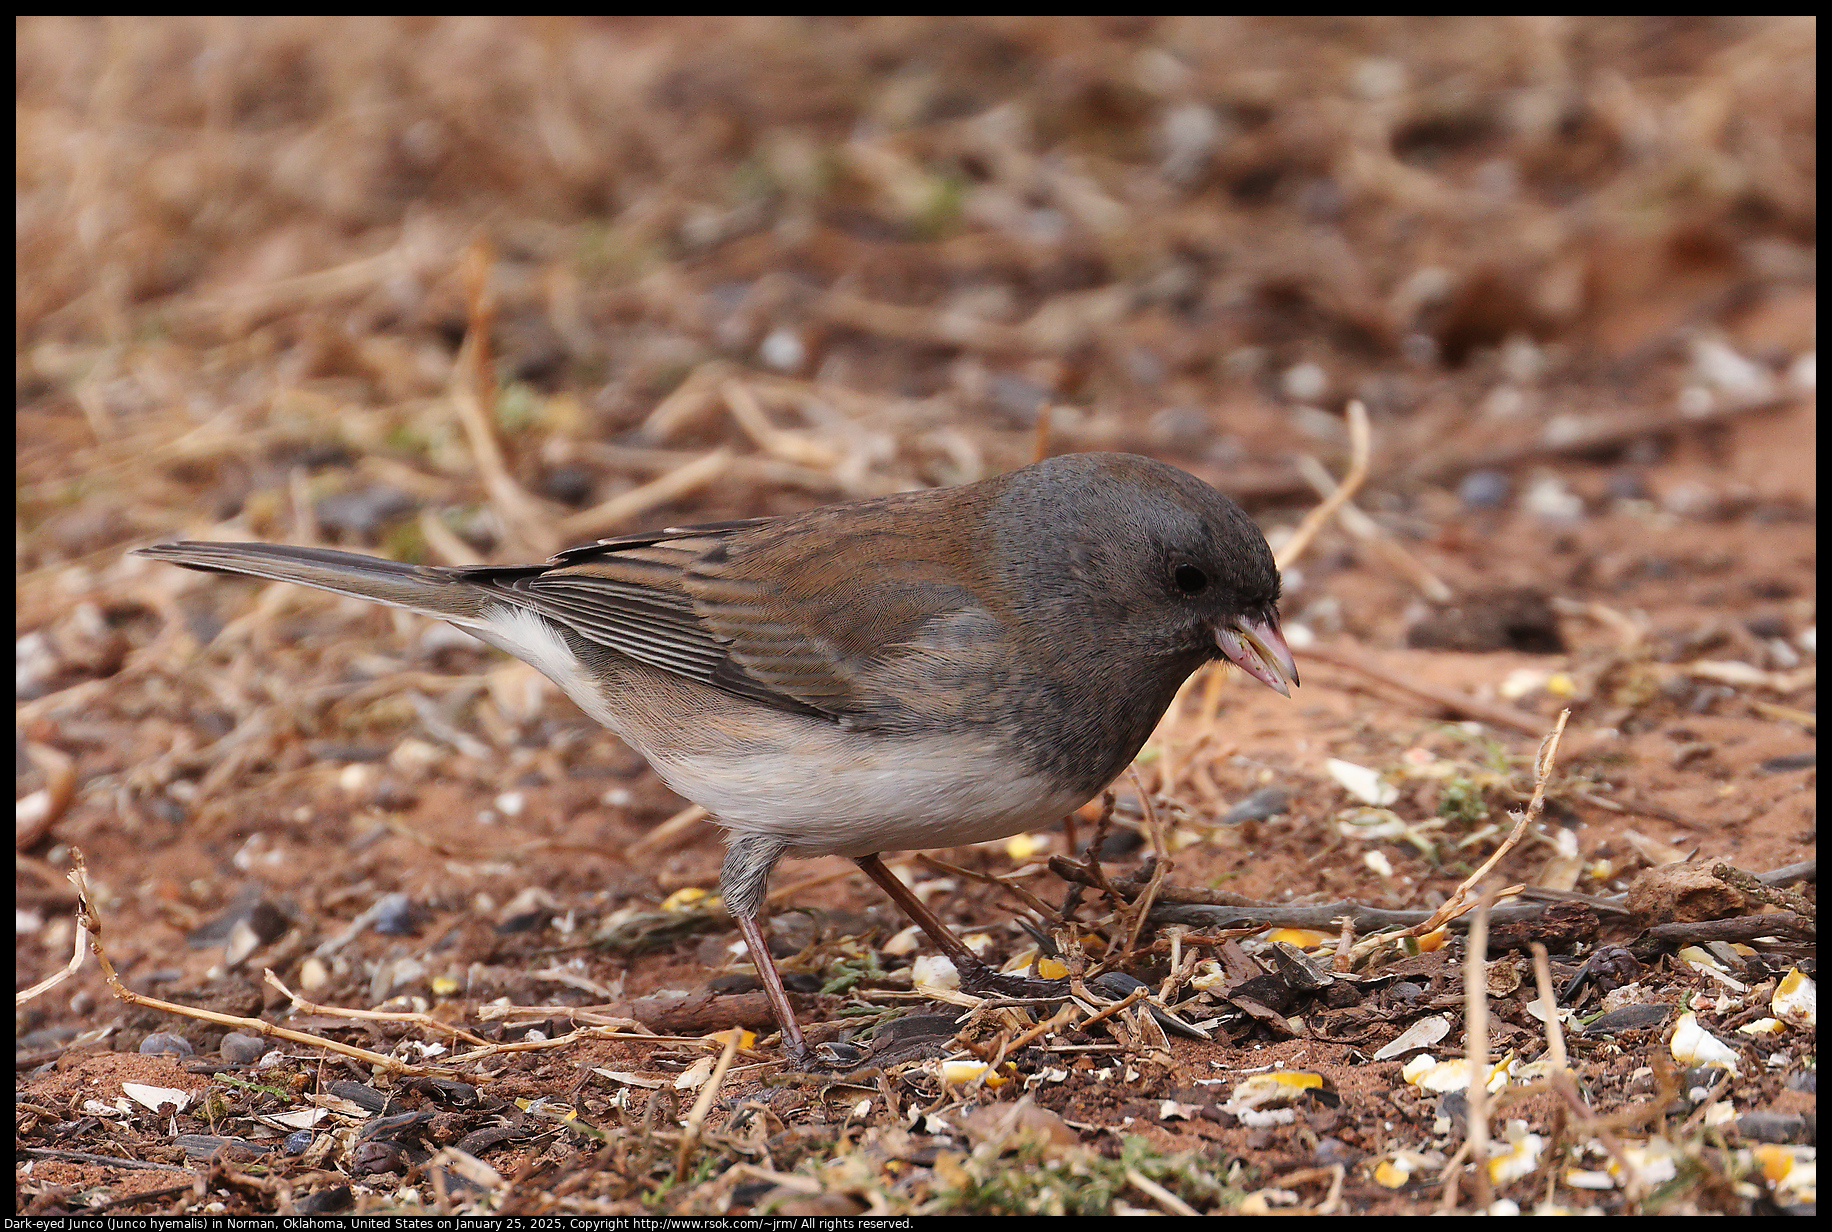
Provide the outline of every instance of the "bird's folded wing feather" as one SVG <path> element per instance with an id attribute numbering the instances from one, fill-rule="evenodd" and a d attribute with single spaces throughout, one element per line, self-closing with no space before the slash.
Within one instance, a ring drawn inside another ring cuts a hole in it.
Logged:
<path id="1" fill-rule="evenodd" d="M 868 576 L 834 558 L 830 538 L 799 533 L 785 518 L 679 528 L 609 540 L 564 552 L 542 569 L 474 571 L 470 578 L 596 642 L 639 661 L 787 711 L 818 714 L 858 729 L 892 729 L 919 719 L 957 714 L 977 700 L 962 685 L 988 686 L 1000 668 L 1002 627 L 947 570 L 919 526 L 877 533 L 880 544 L 849 544 L 847 560 L 872 562 Z"/>

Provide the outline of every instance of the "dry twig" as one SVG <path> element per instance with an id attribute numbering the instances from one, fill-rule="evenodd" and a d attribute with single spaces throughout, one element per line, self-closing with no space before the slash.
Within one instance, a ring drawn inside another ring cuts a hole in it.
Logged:
<path id="1" fill-rule="evenodd" d="M 1055 927 L 1063 923 L 1060 914 L 1030 891 L 1015 881 L 1015 875 L 1003 876 L 968 869 L 936 858 L 925 853 L 916 853 L 915 861 L 932 870 L 950 876 L 956 876 L 1001 888 L 1010 893 L 1043 919 L 1049 927 Z M 1043 866 L 1028 866 L 1032 872 L 1037 871 Z"/>
<path id="2" fill-rule="evenodd" d="M 1341 523 L 1352 535 L 1368 544 L 1428 599 L 1436 603 L 1447 603 L 1454 597 L 1451 588 L 1422 561 L 1387 533 L 1385 529 L 1350 500 L 1344 499 L 1339 504 L 1338 513 Z M 1340 487 L 1317 460 L 1309 455 L 1300 455 L 1295 461 L 1300 474 L 1326 500 L 1335 496 Z"/>
<path id="3" fill-rule="evenodd" d="M 258 1035 L 325 1049 L 384 1069 L 403 1074 L 449 1076 L 453 1071 L 446 1066 L 413 1065 L 388 1056 L 276 1025 L 261 1019 L 232 1015 L 166 1001 L 133 992 L 121 982 L 103 946 L 101 921 L 92 904 L 86 876 L 86 868 L 81 852 L 73 849 L 74 866 L 69 875 L 78 892 L 78 923 L 88 936 L 110 991 L 119 999 L 129 1004 L 226 1026 Z"/>
<path id="4" fill-rule="evenodd" d="M 1153 854 L 1150 878 L 1143 892 L 1134 903 L 1132 919 L 1120 960 L 1134 952 L 1158 891 L 1171 867 L 1170 855 L 1162 826 L 1142 781 L 1134 769 L 1129 768 L 1128 772 L 1139 795 L 1144 811 L 1144 823 Z"/>
<path id="5" fill-rule="evenodd" d="M 1570 711 L 1563 710 L 1553 730 L 1542 744 L 1536 761 L 1534 792 L 1526 808 L 1518 813 L 1515 826 L 1509 835 L 1490 857 L 1464 880 L 1430 919 L 1407 930 L 1409 936 L 1423 936 L 1472 908 L 1468 895 L 1519 841 L 1543 810 L 1545 792 Z M 1516 886 L 1500 893 L 1499 897 L 1517 893 L 1524 887 Z"/>
<path id="6" fill-rule="evenodd" d="M 1281 572 L 1291 567 L 1303 554 L 1331 516 L 1353 496 L 1367 478 L 1371 449 L 1371 432 L 1365 406 L 1358 400 L 1350 400 L 1347 409 L 1351 446 L 1350 468 L 1335 491 L 1309 512 L 1274 556 Z"/>
<path id="7" fill-rule="evenodd" d="M 408 1023 L 426 1028 L 439 1034 L 461 1039 L 479 1046 L 488 1047 L 490 1042 L 465 1029 L 443 1022 L 423 1013 L 408 1011 L 359 1010 L 325 1005 L 308 1000 L 289 988 L 270 970 L 263 970 L 264 981 L 290 1000 L 295 1008 L 305 1012 L 363 1021 L 382 1021 Z"/>

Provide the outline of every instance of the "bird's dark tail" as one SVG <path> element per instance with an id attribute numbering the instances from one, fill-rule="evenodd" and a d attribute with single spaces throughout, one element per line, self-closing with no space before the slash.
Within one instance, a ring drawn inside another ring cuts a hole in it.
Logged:
<path id="1" fill-rule="evenodd" d="M 298 584 L 429 615 L 465 626 L 482 620 L 487 592 L 465 580 L 459 570 L 408 564 L 341 551 L 259 543 L 223 543 L 188 541 L 147 546 L 132 553 L 197 570 L 233 574 Z"/>

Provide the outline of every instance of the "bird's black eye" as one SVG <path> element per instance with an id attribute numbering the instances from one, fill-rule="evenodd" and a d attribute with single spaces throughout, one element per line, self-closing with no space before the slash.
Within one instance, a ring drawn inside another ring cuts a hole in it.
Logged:
<path id="1" fill-rule="evenodd" d="M 1173 581 L 1179 591 L 1186 595 L 1198 595 L 1208 587 L 1210 579 L 1205 571 L 1196 566 L 1187 563 L 1176 566 L 1173 572 Z"/>

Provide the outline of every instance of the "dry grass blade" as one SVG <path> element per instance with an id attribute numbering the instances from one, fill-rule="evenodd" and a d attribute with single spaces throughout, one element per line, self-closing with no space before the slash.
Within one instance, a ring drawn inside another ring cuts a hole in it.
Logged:
<path id="1" fill-rule="evenodd" d="M 75 759 L 56 748 L 36 742 L 29 742 L 24 746 L 27 757 L 44 777 L 46 785 L 16 802 L 16 851 L 26 851 L 35 847 L 67 810 L 74 798 L 78 780 Z"/>
<path id="2" fill-rule="evenodd" d="M 539 501 L 522 488 L 510 473 L 488 409 L 494 403 L 496 388 L 488 347 L 496 311 L 487 286 L 494 254 L 487 240 L 478 238 L 465 250 L 461 269 L 469 316 L 468 328 L 458 361 L 454 367 L 450 396 L 468 438 L 475 464 L 516 553 L 534 557 L 546 557 L 559 547 L 550 528 L 552 521 Z"/>
<path id="3" fill-rule="evenodd" d="M 1146 1177 L 1135 1168 L 1128 1167 L 1124 1172 L 1129 1183 L 1156 1202 L 1167 1214 L 1190 1217 L 1198 1217 L 1202 1214 L 1164 1187 Z"/>
<path id="4" fill-rule="evenodd" d="M 1565 1036 L 1558 1012 L 1557 1000 L 1552 983 L 1548 952 L 1544 944 L 1536 940 L 1529 943 L 1547 1042 L 1547 1058 L 1555 1071 L 1564 1071 L 1568 1065 Z"/>
<path id="5" fill-rule="evenodd" d="M 830 871 L 815 873 L 795 881 L 772 887 L 765 901 L 774 904 L 788 901 L 807 890 L 830 884 L 860 874 L 860 870 L 855 865 L 847 864 Z"/>
<path id="6" fill-rule="evenodd" d="M 1053 1015 L 1036 1024 L 1011 1040 L 1010 1049 L 1022 1048 L 1050 1033 L 1072 1024 L 1075 1016 L 1080 1010 L 1073 1002 L 1064 1005 Z"/>
<path id="7" fill-rule="evenodd" d="M 702 490 L 725 476 L 731 468 L 735 458 L 728 449 L 717 449 L 631 490 L 620 494 L 594 507 L 565 517 L 557 522 L 558 536 L 566 541 L 599 535 L 623 527 L 656 507 L 673 503 Z"/>
<path id="8" fill-rule="evenodd" d="M 1135 769 L 1128 767 L 1128 773 L 1139 796 L 1144 812 L 1144 824 L 1153 855 L 1153 864 L 1150 880 L 1131 908 L 1133 913 L 1121 959 L 1135 951 L 1159 890 L 1171 868 L 1170 854 L 1163 830 L 1150 796 Z"/>
<path id="9" fill-rule="evenodd" d="M 486 1162 L 454 1146 L 444 1146 L 423 1167 L 435 1176 L 436 1181 L 443 1181 L 437 1170 L 448 1168 L 468 1181 L 489 1193 L 497 1193 L 505 1187 L 506 1180 L 499 1171 Z"/>
<path id="10" fill-rule="evenodd" d="M 774 425 L 749 387 L 738 379 L 728 379 L 720 384 L 720 394 L 733 419 L 760 449 L 784 461 L 830 472 L 843 460 L 840 452 L 801 433 L 783 430 Z"/>
<path id="11" fill-rule="evenodd" d="M 477 1015 L 480 1020 L 493 1021 L 521 1018 L 531 1021 L 540 1021 L 555 1018 L 567 1018 L 593 1026 L 609 1027 L 631 1031 L 648 1041 L 670 1043 L 699 1043 L 702 1036 L 667 1036 L 648 1033 L 641 1023 L 631 1018 L 601 1013 L 597 1007 L 542 1004 L 512 1004 L 490 1003 L 478 1007 Z"/>
<path id="12" fill-rule="evenodd" d="M 1368 544 L 1431 601 L 1446 604 L 1453 596 L 1453 590 L 1422 561 L 1406 549 L 1351 500 L 1344 498 L 1337 507 L 1338 519 L 1352 535 Z M 1334 498 L 1340 487 L 1316 459 L 1307 454 L 1297 456 L 1296 465 L 1302 477 L 1325 499 Z"/>
<path id="13" fill-rule="evenodd" d="M 736 370 L 731 364 L 722 360 L 712 360 L 697 367 L 667 396 L 658 403 L 643 422 L 640 435 L 652 441 L 667 441 L 682 429 L 691 425 L 717 404 L 721 384 Z"/>
<path id="14" fill-rule="evenodd" d="M 710 1076 L 702 1087 L 685 1123 L 676 1159 L 675 1180 L 677 1184 L 685 1180 L 693 1150 L 699 1139 L 706 1117 L 724 1083 L 726 1075 L 737 1053 L 743 1032 L 736 1027 L 728 1031 L 724 1046 Z"/>
<path id="15" fill-rule="evenodd" d="M 1280 571 L 1288 569 L 1300 559 L 1316 536 L 1337 510 L 1347 503 L 1364 482 L 1369 472 L 1371 449 L 1371 430 L 1365 406 L 1358 400 L 1351 400 L 1347 407 L 1351 446 L 1351 458 L 1349 470 L 1334 491 L 1308 513 L 1290 537 L 1274 556 Z"/>
<path id="16" fill-rule="evenodd" d="M 1489 914 L 1499 893 L 1495 889 L 1486 890 L 1475 907 L 1466 941 L 1464 984 L 1466 1055 L 1469 1075 L 1467 1116 L 1469 1153 L 1475 1169 L 1474 1178 L 1478 1209 L 1486 1212 L 1493 1198 L 1493 1189 L 1489 1166 L 1489 1102 L 1488 1084 L 1490 1076 L 1487 961 Z M 1454 1177 L 1446 1192 L 1454 1204 Z"/>
<path id="17" fill-rule="evenodd" d="M 853 293 L 834 290 L 822 297 L 814 307 L 827 322 L 890 339 L 921 344 L 969 348 L 978 351 L 1020 354 L 1060 350 L 1060 344 L 1033 331 L 961 314 L 870 300 Z"/>
<path id="18" fill-rule="evenodd" d="M 635 1040 L 643 1042 L 652 1042 L 660 1038 L 654 1035 L 639 1022 L 627 1019 L 612 1019 L 618 1025 L 581 1027 L 565 1034 L 546 1039 L 528 1039 L 490 1045 L 453 1055 L 452 1064 L 470 1063 L 493 1056 L 576 1047 L 583 1042 L 591 1040 Z"/>
<path id="19" fill-rule="evenodd" d="M 1479 883 L 1524 836 L 1528 828 L 1543 813 L 1546 790 L 1557 759 L 1558 750 L 1571 713 L 1569 709 L 1561 710 L 1552 732 L 1543 739 L 1535 761 L 1535 779 L 1534 790 L 1526 808 L 1522 810 L 1510 835 L 1484 863 L 1460 884 L 1453 897 L 1460 897 L 1472 886 Z"/>
<path id="20" fill-rule="evenodd" d="M 415 520 L 431 552 L 449 566 L 464 568 L 477 567 L 486 563 L 483 557 L 449 529 L 442 520 L 430 511 L 423 510 Z"/>
<path id="21" fill-rule="evenodd" d="M 16 993 L 16 1007 L 24 1005 L 70 978 L 81 968 L 87 948 L 88 936 L 82 928 L 78 928 L 73 935 L 74 952 L 65 967 L 33 985 Z M 73 849 L 73 858 L 80 868 L 82 860 L 80 850 Z"/>
<path id="22" fill-rule="evenodd" d="M 944 861 L 924 853 L 918 853 L 914 858 L 925 867 L 948 876 L 956 876 L 1001 888 L 1012 894 L 1053 928 L 1062 922 L 1058 912 L 1011 877 L 976 871 Z M 1029 866 L 1034 870 L 1041 866 Z"/>
<path id="23" fill-rule="evenodd" d="M 1535 788 L 1527 807 L 1516 814 L 1516 823 L 1508 836 L 1482 864 L 1464 879 L 1441 907 L 1434 911 L 1429 919 L 1406 930 L 1407 935 L 1423 936 L 1471 909 L 1470 895 L 1472 888 L 1480 884 L 1505 855 L 1517 845 L 1543 810 L 1546 787 L 1556 759 L 1558 747 L 1570 715 L 1569 709 L 1562 710 L 1553 730 L 1542 743 L 1535 764 Z M 1514 886 L 1500 892 L 1501 897 L 1520 892 L 1521 886 Z"/>
<path id="24" fill-rule="evenodd" d="M 631 843 L 626 850 L 629 857 L 633 859 L 644 857 L 666 846 L 693 829 L 701 822 L 710 819 L 711 813 L 701 805 L 690 805 L 652 828 L 640 838 Z"/>
<path id="25" fill-rule="evenodd" d="M 1398 478 L 1405 483 L 1429 482 L 1477 469 L 1502 469 L 1533 460 L 1593 454 L 1667 434 L 1705 432 L 1730 420 L 1780 411 L 1796 404 L 1796 397 L 1790 395 L 1749 400 L 1732 400 L 1701 415 L 1687 408 L 1600 418 L 1574 428 L 1562 426 L 1558 433 L 1546 432 L 1519 444 L 1471 452 L 1465 447 L 1416 459 L 1404 468 Z"/>
<path id="26" fill-rule="evenodd" d="M 1816 714 L 1796 707 L 1784 706 L 1752 699 L 1749 704 L 1752 709 L 1768 718 L 1796 724 L 1809 732 L 1816 732 Z"/>
<path id="27" fill-rule="evenodd" d="M 1737 687 L 1760 688 L 1783 694 L 1795 693 L 1816 686 L 1816 666 L 1809 666 L 1787 671 L 1772 671 L 1755 668 L 1748 664 L 1736 661 L 1720 662 L 1700 660 L 1687 664 L 1667 667 L 1667 674 L 1676 674 Z"/>

